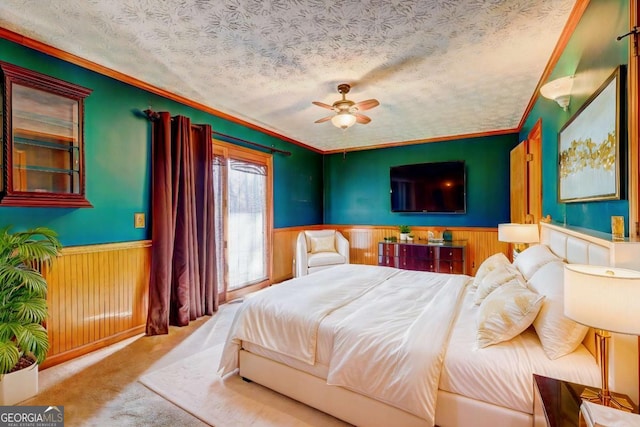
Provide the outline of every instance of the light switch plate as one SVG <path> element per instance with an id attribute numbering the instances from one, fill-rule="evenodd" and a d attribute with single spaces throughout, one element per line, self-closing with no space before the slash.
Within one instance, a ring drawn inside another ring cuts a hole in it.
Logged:
<path id="1" fill-rule="evenodd" d="M 145 214 L 143 213 L 134 213 L 134 228 L 145 228 Z"/>

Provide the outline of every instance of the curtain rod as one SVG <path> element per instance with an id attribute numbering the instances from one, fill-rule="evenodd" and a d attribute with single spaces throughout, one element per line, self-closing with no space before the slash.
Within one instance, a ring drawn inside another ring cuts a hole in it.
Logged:
<path id="1" fill-rule="evenodd" d="M 253 142 L 222 133 L 214 131 L 212 131 L 212 135 L 233 140 L 242 143 L 257 147 L 266 150 L 270 151 L 272 153 L 276 152 L 282 154 L 286 156 L 291 156 L 291 152 Z M 149 109 L 143 111 L 146 116 L 150 121 L 154 121 L 159 118 L 159 114 Z M 199 125 L 192 125 L 197 127 Z"/>

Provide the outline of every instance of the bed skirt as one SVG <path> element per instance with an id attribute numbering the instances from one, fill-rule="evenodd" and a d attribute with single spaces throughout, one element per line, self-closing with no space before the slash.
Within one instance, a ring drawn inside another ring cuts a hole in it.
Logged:
<path id="1" fill-rule="evenodd" d="M 408 427 L 431 427 L 425 420 L 405 411 L 341 387 L 329 385 L 322 379 L 272 360 L 241 349 L 239 361 L 241 376 L 354 425 L 370 427 L 387 427 L 391 425 L 400 425 Z M 533 420 L 532 415 L 468 398 L 439 390 L 436 409 L 436 424 L 441 427 L 493 427 L 497 425 L 508 427 L 531 427 Z"/>

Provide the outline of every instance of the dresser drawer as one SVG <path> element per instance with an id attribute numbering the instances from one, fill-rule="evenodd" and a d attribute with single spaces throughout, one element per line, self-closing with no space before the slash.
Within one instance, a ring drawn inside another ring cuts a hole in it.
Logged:
<path id="1" fill-rule="evenodd" d="M 415 259 L 406 255 L 404 256 L 400 255 L 397 259 L 398 259 L 398 268 L 410 270 L 412 270 L 416 269 L 414 265 L 415 263 Z"/>
<path id="2" fill-rule="evenodd" d="M 385 256 L 379 255 L 378 260 L 378 265 L 383 266 L 395 267 L 398 268 L 399 264 L 398 259 L 397 257 L 389 256 Z"/>
<path id="3" fill-rule="evenodd" d="M 459 248 L 439 247 L 439 259 L 444 260 L 452 260 L 463 261 L 463 248 Z"/>
<path id="4" fill-rule="evenodd" d="M 427 259 L 431 259 L 435 258 L 435 248 L 430 246 L 422 245 L 400 244 L 402 245 L 398 245 L 399 255 L 401 257 L 420 258 Z"/>
<path id="5" fill-rule="evenodd" d="M 426 271 L 431 272 L 435 272 L 437 271 L 436 266 L 437 265 L 434 259 L 417 259 L 413 264 L 413 270 Z"/>
<path id="6" fill-rule="evenodd" d="M 459 260 L 440 260 L 438 264 L 439 268 L 438 267 L 438 272 L 442 273 L 459 274 L 465 274 L 464 267 L 464 263 L 462 260 L 458 261 Z"/>
<path id="7" fill-rule="evenodd" d="M 382 256 L 397 256 L 396 249 L 398 245 L 397 245 L 393 243 L 379 243 L 379 255 Z"/>

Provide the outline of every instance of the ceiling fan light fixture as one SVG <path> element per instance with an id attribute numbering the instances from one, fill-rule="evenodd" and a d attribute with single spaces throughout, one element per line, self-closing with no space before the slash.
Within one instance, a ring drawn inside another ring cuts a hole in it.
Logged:
<path id="1" fill-rule="evenodd" d="M 356 121 L 356 117 L 348 111 L 341 111 L 331 118 L 331 121 L 333 125 L 344 130 L 352 126 Z"/>
<path id="2" fill-rule="evenodd" d="M 342 99 L 339 100 L 330 105 L 323 102 L 313 101 L 312 104 L 333 111 L 335 115 L 322 117 L 313 123 L 323 123 L 330 120 L 335 127 L 345 130 L 356 123 L 367 124 L 372 120 L 370 118 L 362 114 L 361 111 L 372 109 L 380 104 L 378 100 L 374 99 L 369 99 L 356 103 L 350 100 L 346 99 L 346 95 L 350 90 L 350 85 L 341 83 L 338 87 L 338 92 L 342 95 Z"/>

